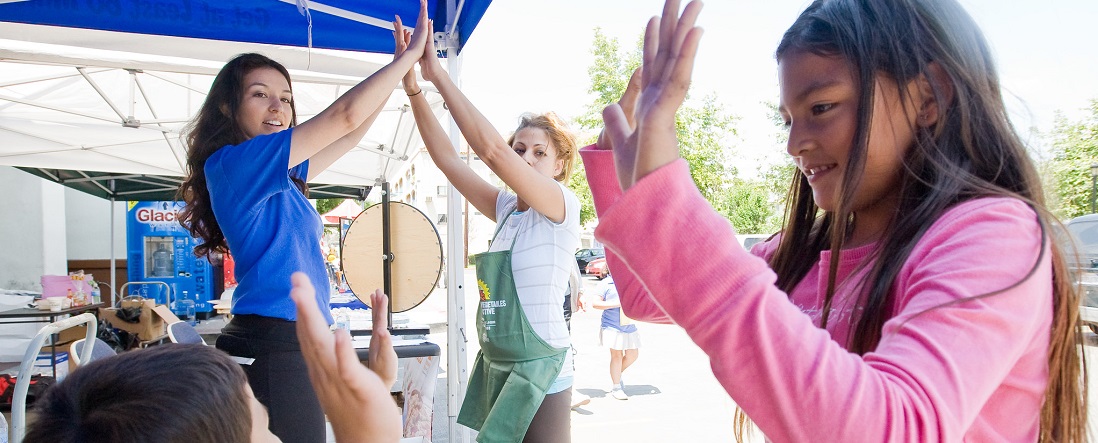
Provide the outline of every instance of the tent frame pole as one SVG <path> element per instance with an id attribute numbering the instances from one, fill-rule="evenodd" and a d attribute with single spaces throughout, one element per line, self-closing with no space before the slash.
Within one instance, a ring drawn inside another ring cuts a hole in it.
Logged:
<path id="1" fill-rule="evenodd" d="M 449 442 L 454 443 L 472 442 L 471 429 L 457 423 L 457 416 L 464 398 L 469 375 L 467 365 L 467 345 L 464 273 L 466 262 L 463 232 L 462 214 L 463 198 L 451 182 L 447 189 L 447 243 L 446 258 L 448 304 L 447 311 L 447 398 L 449 426 Z M 446 34 L 433 36 L 440 48 L 445 48 L 446 52 L 448 75 L 460 89 L 461 67 L 461 59 L 458 53 L 458 36 L 456 28 L 457 19 L 455 15 L 458 7 L 455 0 L 447 0 L 448 15 L 454 22 L 446 24 Z M 449 117 L 449 133 L 452 146 L 460 156 L 462 139 L 459 129 L 451 114 L 447 113 Z"/>

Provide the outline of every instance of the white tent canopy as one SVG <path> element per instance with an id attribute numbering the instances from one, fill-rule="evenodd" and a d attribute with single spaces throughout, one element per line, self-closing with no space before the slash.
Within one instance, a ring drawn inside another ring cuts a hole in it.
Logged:
<path id="1" fill-rule="evenodd" d="M 182 58 L 0 39 L 0 132 L 6 141 L 0 148 L 0 164 L 28 168 L 77 170 L 181 177 L 184 173 L 186 153 L 179 134 L 202 103 L 213 77 L 226 60 Z M 418 152 L 419 140 L 405 95 L 395 92 L 361 144 L 313 181 L 317 183 L 368 187 L 388 180 L 401 172 L 403 164 Z M 304 71 L 290 67 L 299 122 L 314 115 L 363 78 L 313 70 Z M 348 53 L 344 55 L 312 55 L 313 59 L 337 72 L 366 71 L 366 75 L 378 69 L 388 57 Z M 254 47 L 246 49 L 265 53 L 275 59 L 284 54 L 309 57 L 307 49 L 284 47 Z M 443 115 L 441 97 L 430 93 L 429 98 L 439 117 Z M 239 44 L 229 44 L 228 52 L 234 52 Z"/>

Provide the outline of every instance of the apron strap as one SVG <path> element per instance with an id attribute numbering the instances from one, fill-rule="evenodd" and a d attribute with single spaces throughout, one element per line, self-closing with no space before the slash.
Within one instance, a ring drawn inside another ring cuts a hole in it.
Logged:
<path id="1" fill-rule="evenodd" d="M 515 211 L 514 209 L 507 214 L 503 220 L 498 223 L 491 242 L 494 245 L 496 238 L 501 230 L 505 223 L 509 218 Z M 518 232 L 516 232 L 509 249 L 507 250 L 513 250 L 515 243 L 517 242 Z M 516 208 L 517 211 L 517 205 Z"/>

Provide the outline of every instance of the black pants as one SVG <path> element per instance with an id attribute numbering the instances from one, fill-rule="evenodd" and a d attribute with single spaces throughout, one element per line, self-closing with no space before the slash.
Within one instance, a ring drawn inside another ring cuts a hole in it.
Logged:
<path id="1" fill-rule="evenodd" d="M 285 443 L 322 443 L 326 441 L 326 430 L 324 414 L 309 379 L 306 365 L 297 338 L 294 322 L 279 319 L 250 315 L 236 315 L 224 328 L 216 343 L 217 348 L 236 356 L 256 359 L 251 365 L 242 365 L 250 386 L 259 402 L 266 406 L 269 412 L 269 429 Z"/>

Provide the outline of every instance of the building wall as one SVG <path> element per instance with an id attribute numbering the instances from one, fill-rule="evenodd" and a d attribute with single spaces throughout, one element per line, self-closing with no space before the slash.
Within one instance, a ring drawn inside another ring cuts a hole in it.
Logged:
<path id="1" fill-rule="evenodd" d="M 69 260 L 109 260 L 111 256 L 111 201 L 65 187 L 66 223 L 67 227 L 66 240 Z M 126 259 L 126 202 L 114 202 L 114 258 L 121 260 Z"/>
<path id="2" fill-rule="evenodd" d="M 62 275 L 67 273 L 64 188 L 60 185 L 45 181 L 35 176 L 11 167 L 0 167 L 0 209 L 0 283 L 0 288 L 41 291 L 40 279 L 43 274 Z"/>

